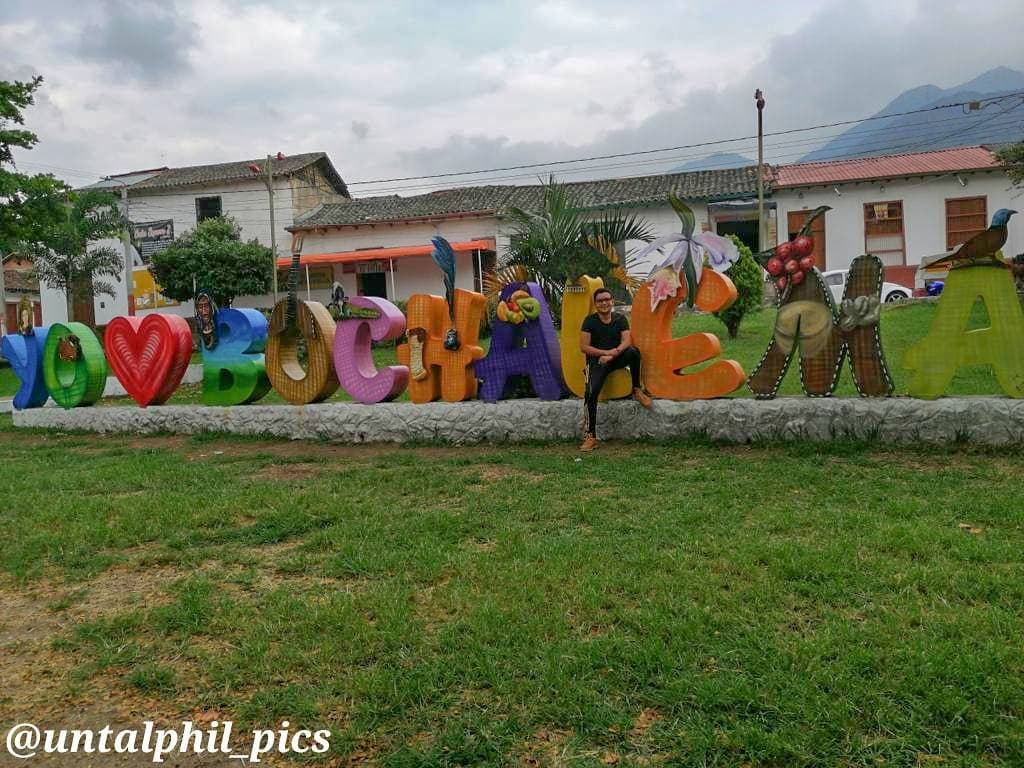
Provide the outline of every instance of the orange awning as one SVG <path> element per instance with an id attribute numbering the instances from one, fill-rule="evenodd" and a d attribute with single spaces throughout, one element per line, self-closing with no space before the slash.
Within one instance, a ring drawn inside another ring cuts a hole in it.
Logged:
<path id="1" fill-rule="evenodd" d="M 300 265 L 321 265 L 353 263 L 367 261 L 386 260 L 417 256 L 429 256 L 433 250 L 433 244 L 425 245 L 369 249 L 345 252 L 306 254 L 300 256 Z M 494 250 L 495 244 L 492 239 L 480 239 L 470 241 L 450 243 L 454 252 L 462 252 L 480 250 Z M 291 257 L 279 257 L 278 266 L 283 268 L 291 265 Z"/>

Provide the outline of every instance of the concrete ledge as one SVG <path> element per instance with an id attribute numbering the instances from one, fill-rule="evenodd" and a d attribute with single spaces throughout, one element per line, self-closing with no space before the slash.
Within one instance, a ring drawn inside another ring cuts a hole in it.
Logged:
<path id="1" fill-rule="evenodd" d="M 372 405 L 337 403 L 303 406 L 259 406 L 219 407 L 181 406 L 80 408 L 67 411 L 49 407 L 13 413 L 13 424 L 18 427 L 143 434 L 158 432 L 187 434 L 210 432 L 273 436 L 292 439 L 325 439 L 351 443 L 420 441 L 459 444 L 578 439 L 581 434 L 583 402 L 575 399 L 553 402 L 518 400 L 489 404 L 481 402 L 415 404 L 395 403 Z M 722 442 L 742 443 L 758 440 L 802 440 L 820 442 L 843 438 L 864 439 L 886 444 L 922 442 L 936 444 L 963 442 L 991 445 L 1024 444 L 1024 401 L 999 398 L 952 398 L 930 401 L 902 398 L 880 399 L 816 399 L 797 397 L 772 400 L 732 399 L 686 402 L 657 401 L 649 412 L 630 400 L 605 403 L 599 407 L 599 437 L 613 439 L 662 438 L 698 435 Z"/>

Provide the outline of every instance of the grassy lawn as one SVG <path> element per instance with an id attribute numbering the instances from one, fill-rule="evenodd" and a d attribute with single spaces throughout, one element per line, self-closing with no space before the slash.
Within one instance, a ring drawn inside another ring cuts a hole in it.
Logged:
<path id="1" fill-rule="evenodd" d="M 886 451 L 855 445 L 726 448 L 700 443 L 614 445 L 582 457 L 569 445 L 460 449 L 366 448 L 211 437 L 137 438 L 21 433 L 0 416 L 0 652 L 8 669 L 0 695 L 0 719 L 106 723 L 113 719 L 233 718 L 239 726 L 273 727 L 280 720 L 333 729 L 331 764 L 442 765 L 988 766 L 1024 764 L 1024 514 L 1024 454 L 1014 451 Z"/>
<path id="2" fill-rule="evenodd" d="M 12 369 L 7 366 L 0 366 L 0 397 L 11 397 L 16 393 L 19 386 L 19 382 Z"/>

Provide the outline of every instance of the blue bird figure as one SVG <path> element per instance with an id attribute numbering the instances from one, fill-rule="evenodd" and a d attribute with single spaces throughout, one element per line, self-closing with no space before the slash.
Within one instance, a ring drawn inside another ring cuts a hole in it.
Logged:
<path id="1" fill-rule="evenodd" d="M 974 265 L 979 263 L 1005 265 L 994 257 L 996 252 L 1000 250 L 1006 242 L 1008 234 L 1007 224 L 1009 220 L 1017 211 L 1003 208 L 994 212 L 991 224 L 989 228 L 975 235 L 957 247 L 951 257 L 954 268 Z"/>

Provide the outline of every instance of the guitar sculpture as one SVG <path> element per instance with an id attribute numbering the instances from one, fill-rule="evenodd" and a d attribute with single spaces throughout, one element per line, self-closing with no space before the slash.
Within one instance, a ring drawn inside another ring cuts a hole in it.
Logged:
<path id="1" fill-rule="evenodd" d="M 275 304 L 269 326 L 269 337 L 266 349 L 266 372 L 274 388 L 290 403 L 298 405 L 320 402 L 331 396 L 339 386 L 333 363 L 335 324 L 330 312 L 319 302 L 296 300 L 298 282 L 302 237 L 296 234 L 292 244 L 292 258 L 288 281 L 288 298 Z M 305 366 L 300 360 L 300 341 L 304 341 L 306 354 Z"/>

